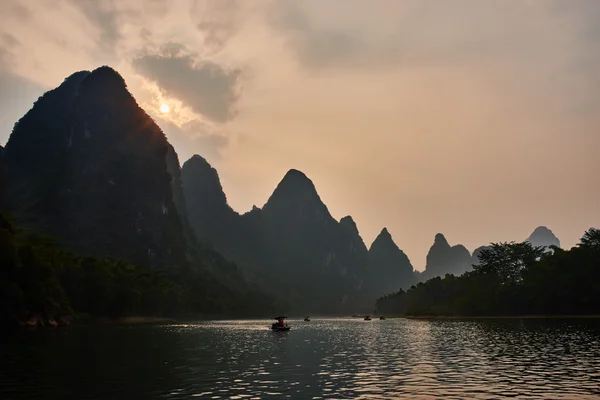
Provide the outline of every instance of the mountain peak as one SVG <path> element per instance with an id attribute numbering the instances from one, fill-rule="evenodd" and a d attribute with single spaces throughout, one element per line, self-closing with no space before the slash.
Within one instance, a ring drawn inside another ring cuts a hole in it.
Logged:
<path id="1" fill-rule="evenodd" d="M 554 234 L 550 229 L 545 226 L 538 226 L 526 240 L 535 246 L 544 246 L 548 247 L 552 245 L 560 247 L 560 241 Z"/>
<path id="2" fill-rule="evenodd" d="M 413 267 L 405 253 L 397 246 L 387 228 L 383 228 L 371 245 L 368 252 L 370 276 L 369 281 L 369 290 L 378 296 L 383 294 L 397 291 L 400 288 L 407 288 L 414 283 L 413 276 Z"/>
<path id="3" fill-rule="evenodd" d="M 302 172 L 298 170 L 294 169 L 290 169 L 285 175 L 280 184 L 301 185 L 305 185 L 310 187 L 314 189 L 314 185 L 312 181 Z"/>
<path id="4" fill-rule="evenodd" d="M 227 230 L 232 222 L 238 215 L 228 204 L 226 196 L 221 184 L 217 170 L 210 165 L 205 158 L 196 154 L 184 163 L 181 170 L 182 187 L 187 209 L 187 215 L 191 226 L 199 239 L 204 240 L 215 239 L 215 234 L 219 241 L 223 235 L 228 235 Z"/>
<path id="5" fill-rule="evenodd" d="M 69 77 L 65 78 L 61 86 L 68 86 L 72 85 L 76 86 L 80 84 L 83 80 L 91 74 L 91 71 L 84 70 L 73 73 Z"/>
<path id="6" fill-rule="evenodd" d="M 97 68 L 90 73 L 88 73 L 89 76 L 85 79 L 94 79 L 101 80 L 105 82 L 115 83 L 125 88 L 127 87 L 126 83 L 124 79 L 116 70 L 111 67 L 105 65 Z M 82 72 L 87 72 L 86 70 Z"/>
<path id="7" fill-rule="evenodd" d="M 7 167 L 6 181 L 9 186 L 24 184 L 30 191 L 11 190 L 7 197 L 9 206 L 18 209 L 22 203 L 33 204 L 33 199 L 44 198 L 50 200 L 25 209 L 32 228 L 44 234 L 55 236 L 73 250 L 92 255 L 110 255 L 154 268 L 160 268 L 172 264 L 185 264 L 185 246 L 178 213 L 173 202 L 171 179 L 166 163 L 168 143 L 161 130 L 139 106 L 126 88 L 125 80 L 111 67 L 101 67 L 91 71 L 80 71 L 70 75 L 58 87 L 44 93 L 15 125 L 8 142 L 5 157 Z M 168 239 L 151 233 L 169 231 Z"/>
<path id="8" fill-rule="evenodd" d="M 434 243 L 431 247 L 426 257 L 426 267 L 425 272 L 428 279 L 437 276 L 443 276 L 448 273 L 456 275 L 460 275 L 469 269 L 471 265 L 471 253 L 461 244 L 450 246 L 444 235 L 440 233 L 435 235 Z"/>
<path id="9" fill-rule="evenodd" d="M 536 227 L 532 234 L 532 235 L 537 234 L 552 234 L 553 236 L 553 233 L 548 227 L 544 226 L 540 226 Z"/>
<path id="10" fill-rule="evenodd" d="M 358 229 L 356 224 L 352 217 L 350 216 L 344 216 L 340 221 L 340 225 L 346 228 L 354 233 L 358 233 Z"/>
<path id="11" fill-rule="evenodd" d="M 372 244 L 370 249 L 374 249 L 373 248 L 378 246 L 379 245 L 385 244 L 385 246 L 390 246 L 390 245 L 394 248 L 398 248 L 393 239 L 387 228 L 384 227 Z"/>
<path id="12" fill-rule="evenodd" d="M 290 169 L 284 176 L 265 205 L 265 209 L 268 209 L 274 202 L 276 203 L 282 200 L 287 203 L 291 201 L 295 203 L 299 202 L 305 204 L 311 203 L 314 204 L 319 204 L 319 207 L 325 207 L 320 198 L 313 183 L 305 174 L 298 170 Z"/>
<path id="13" fill-rule="evenodd" d="M 195 154 L 183 164 L 181 171 L 182 177 L 184 184 L 184 189 L 193 187 L 200 192 L 196 193 L 206 201 L 210 198 L 214 205 L 219 205 L 227 208 L 227 200 L 220 181 L 217 170 L 210 165 L 206 159 L 199 155 Z"/>
<path id="14" fill-rule="evenodd" d="M 197 154 L 194 154 L 191 158 L 184 163 L 185 166 L 187 164 L 194 167 L 195 168 L 204 168 L 209 167 L 207 168 L 212 168 L 212 167 L 205 158 Z"/>
<path id="15" fill-rule="evenodd" d="M 447 240 L 443 234 L 442 233 L 438 233 L 435 235 L 434 244 L 435 245 L 445 245 L 449 247 L 449 244 Z"/>
<path id="16" fill-rule="evenodd" d="M 82 77 L 80 84 L 81 91 L 85 91 L 93 97 L 98 97 L 95 101 L 101 103 L 108 102 L 110 106 L 114 106 L 115 102 L 124 102 L 118 107 L 122 107 L 131 104 L 136 103 L 134 98 L 127 89 L 126 83 L 124 79 L 117 71 L 110 67 L 106 66 L 102 66 L 85 75 L 85 71 L 71 76 L 69 79 L 75 80 L 77 78 Z M 137 103 L 132 107 L 137 109 Z"/>

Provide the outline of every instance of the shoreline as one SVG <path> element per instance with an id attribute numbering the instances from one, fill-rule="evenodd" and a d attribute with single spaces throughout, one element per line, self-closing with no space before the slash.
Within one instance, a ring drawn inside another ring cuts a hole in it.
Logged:
<path id="1" fill-rule="evenodd" d="M 173 323 L 177 322 L 175 319 L 163 317 L 150 317 L 135 316 L 131 317 L 122 317 L 114 320 L 115 323 L 124 324 L 142 324 L 163 323 Z"/>
<path id="2" fill-rule="evenodd" d="M 600 314 L 594 314 L 592 315 L 528 315 L 506 316 L 404 316 L 388 317 L 391 318 L 420 319 L 431 319 L 429 320 L 438 319 L 600 319 Z"/>
<path id="3" fill-rule="evenodd" d="M 84 317 L 74 318 L 73 322 L 66 326 L 83 326 L 106 325 L 131 325 L 154 324 L 166 324 L 177 323 L 176 319 L 164 317 L 156 317 L 134 316 L 130 316 L 126 317 L 113 318 L 103 317 L 98 317 L 94 318 L 88 317 Z"/>

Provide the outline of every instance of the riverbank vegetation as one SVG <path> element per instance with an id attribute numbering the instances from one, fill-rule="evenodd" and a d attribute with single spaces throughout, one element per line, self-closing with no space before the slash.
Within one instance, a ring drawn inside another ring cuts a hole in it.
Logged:
<path id="1" fill-rule="evenodd" d="M 248 316 L 255 312 L 272 312 L 273 299 L 259 292 L 239 287 L 230 288 L 211 278 L 200 269 L 172 266 L 166 271 L 153 271 L 126 261 L 100 257 L 83 257 L 72 253 L 50 238 L 35 234 L 29 234 L 18 229 L 6 218 L 0 215 L 0 325 L 68 325 L 77 314 L 87 320 L 100 317 L 118 320 L 133 316 L 200 316 L 205 315 Z"/>
<path id="2" fill-rule="evenodd" d="M 566 250 L 553 246 L 547 251 L 542 247 L 533 246 L 528 242 L 493 243 L 479 254 L 479 263 L 472 270 L 458 277 L 451 275 L 431 279 L 412 287 L 406 291 L 401 290 L 378 299 L 376 303 L 377 312 L 388 315 L 417 316 L 505 316 L 528 315 L 592 315 L 600 313 L 600 230 L 592 228 L 585 233 L 576 247 Z"/>

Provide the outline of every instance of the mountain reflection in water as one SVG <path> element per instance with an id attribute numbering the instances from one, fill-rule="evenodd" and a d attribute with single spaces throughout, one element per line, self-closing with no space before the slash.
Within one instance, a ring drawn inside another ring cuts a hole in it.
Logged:
<path id="1" fill-rule="evenodd" d="M 270 332 L 270 321 L 225 321 L 170 325 L 88 326 L 20 332 L 4 340 L 0 348 L 0 399 L 41 397 L 90 399 L 113 398 L 298 398 L 478 398 L 521 397 L 565 398 L 592 398 L 600 396 L 600 319 L 413 320 L 399 319 L 366 322 L 361 319 L 313 319 L 310 323 L 291 319 L 291 332 Z"/>

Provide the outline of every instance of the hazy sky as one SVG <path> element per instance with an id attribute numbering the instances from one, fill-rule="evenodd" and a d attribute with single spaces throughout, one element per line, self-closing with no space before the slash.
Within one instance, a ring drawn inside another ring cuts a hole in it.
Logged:
<path id="1" fill-rule="evenodd" d="M 230 0 L 208 1 L 140 0 L 1 0 L 0 5 L 0 143 L 5 144 L 15 121 L 29 109 L 35 99 L 75 71 L 110 65 L 122 73 L 132 93 L 163 129 L 184 162 L 194 153 L 202 154 L 217 168 L 231 206 L 242 213 L 255 205 L 262 206 L 288 168 L 301 169 L 311 178 L 335 219 L 352 214 L 368 246 L 385 225 L 417 269 L 424 269 L 426 253 L 438 231 L 445 234 L 451 244 L 463 243 L 469 250 L 491 241 L 524 240 L 538 224 L 550 227 L 566 247 L 572 247 L 587 228 L 600 225 L 600 0 L 437 0 L 310 0 L 294 1 Z M 168 113 L 160 113 L 162 103 L 171 107 Z"/>

